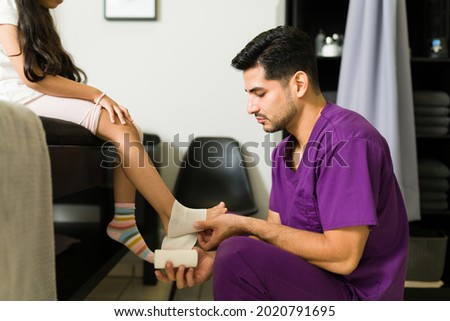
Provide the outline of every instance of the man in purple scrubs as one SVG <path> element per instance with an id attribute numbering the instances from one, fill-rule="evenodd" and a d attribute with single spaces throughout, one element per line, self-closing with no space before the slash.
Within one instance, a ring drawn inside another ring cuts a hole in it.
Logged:
<path id="1" fill-rule="evenodd" d="M 359 114 L 326 101 L 320 91 L 314 50 L 307 35 L 295 27 L 278 27 L 258 35 L 233 59 L 232 65 L 243 72 L 245 88 L 249 95 L 248 112 L 253 115 L 267 133 L 284 129 L 290 134 L 273 151 L 272 187 L 267 220 L 230 214 L 220 215 L 210 220 L 196 223 L 196 228 L 206 230 L 199 238 L 199 244 L 207 251 L 200 251 L 199 266 L 195 269 L 179 268 L 176 272 L 168 263 L 165 274 L 157 272 L 159 280 L 176 280 L 178 287 L 192 286 L 202 282 L 212 275 L 215 300 L 402 300 L 406 270 L 408 239 L 408 220 L 402 196 L 394 174 L 389 148 L 385 140 L 375 128 Z"/>

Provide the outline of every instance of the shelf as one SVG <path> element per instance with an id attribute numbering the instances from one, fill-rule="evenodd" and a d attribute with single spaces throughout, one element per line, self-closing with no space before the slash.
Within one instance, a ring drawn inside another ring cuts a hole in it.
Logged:
<path id="1" fill-rule="evenodd" d="M 438 211 L 427 211 L 423 210 L 422 213 L 422 215 L 431 216 L 448 216 L 450 219 L 450 209 L 446 209 L 448 210 Z"/>
<path id="2" fill-rule="evenodd" d="M 421 221 L 424 226 L 428 226 L 434 228 L 440 229 L 445 231 L 447 233 L 446 234 L 450 235 L 450 210 L 438 211 L 426 211 L 422 210 L 421 213 Z M 450 245 L 449 247 L 449 253 L 450 251 Z"/>
<path id="3" fill-rule="evenodd" d="M 56 278 L 58 298 L 59 301 L 74 300 L 83 300 L 120 260 L 127 252 L 126 247 L 119 243 L 112 240 L 107 237 L 104 229 L 99 224 L 91 223 L 55 223 L 55 232 L 79 239 L 79 243 L 74 244 L 62 253 L 56 256 Z"/>
<path id="4" fill-rule="evenodd" d="M 446 283 L 443 287 L 439 288 L 405 288 L 404 295 L 404 300 L 407 301 L 445 301 L 450 300 L 450 288 Z"/>
<path id="5" fill-rule="evenodd" d="M 450 58 L 442 58 L 422 57 L 412 57 L 411 56 L 410 61 L 414 63 L 418 62 L 421 63 L 450 63 Z M 324 61 L 322 60 L 329 61 L 340 61 L 342 58 L 342 56 L 328 57 L 321 56 L 317 56 L 317 60 L 320 61 Z"/>
<path id="6" fill-rule="evenodd" d="M 441 58 L 423 57 L 412 57 L 411 60 L 411 62 L 436 63 L 450 63 L 450 58 Z"/>
<path id="7" fill-rule="evenodd" d="M 421 139 L 426 140 L 430 139 L 437 140 L 435 139 L 444 140 L 450 140 L 450 135 L 448 134 L 444 135 L 440 135 L 442 136 L 436 135 L 418 135 L 417 134 L 416 139 Z"/>
<path id="8" fill-rule="evenodd" d="M 415 62 L 434 63 L 450 63 L 450 58 L 444 58 L 422 57 L 411 57 L 410 60 L 411 62 Z M 321 56 L 317 56 L 317 60 L 337 60 L 337 61 L 341 60 L 342 56 L 335 56 L 331 57 Z"/>
<path id="9" fill-rule="evenodd" d="M 317 59 L 319 61 L 340 61 L 342 57 L 342 56 L 327 57 L 323 56 L 318 56 Z"/>

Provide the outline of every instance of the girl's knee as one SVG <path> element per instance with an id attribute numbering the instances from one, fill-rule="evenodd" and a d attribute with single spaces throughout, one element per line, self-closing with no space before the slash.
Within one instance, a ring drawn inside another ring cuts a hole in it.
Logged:
<path id="1" fill-rule="evenodd" d="M 135 128 L 136 131 L 139 138 L 139 141 L 142 142 L 143 142 L 143 139 L 144 135 L 142 130 L 136 123 L 132 123 Z"/>
<path id="2" fill-rule="evenodd" d="M 143 143 L 143 133 L 140 127 L 133 122 L 127 121 L 125 125 L 118 123 L 112 123 L 107 112 L 104 110 L 102 110 L 100 119 L 97 131 L 97 135 L 101 138 L 105 140 L 120 144 L 123 143 L 138 142 Z"/>

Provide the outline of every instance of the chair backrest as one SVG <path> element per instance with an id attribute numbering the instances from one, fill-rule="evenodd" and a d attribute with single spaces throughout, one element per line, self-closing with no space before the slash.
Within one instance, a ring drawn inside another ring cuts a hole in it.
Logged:
<path id="1" fill-rule="evenodd" d="M 180 168 L 174 190 L 174 194 L 178 201 L 186 206 L 194 208 L 208 208 L 216 205 L 221 201 L 225 202 L 226 206 L 230 212 L 242 215 L 250 215 L 256 213 L 258 209 L 255 203 L 253 194 L 246 167 L 241 152 L 239 143 L 232 138 L 226 137 L 197 137 L 190 144 L 187 152 Z"/>

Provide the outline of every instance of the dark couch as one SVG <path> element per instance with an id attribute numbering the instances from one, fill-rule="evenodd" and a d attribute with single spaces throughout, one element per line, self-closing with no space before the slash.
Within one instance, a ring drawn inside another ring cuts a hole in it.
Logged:
<path id="1" fill-rule="evenodd" d="M 85 128 L 74 123 L 52 118 L 41 117 L 46 134 L 46 138 L 51 162 L 52 184 L 54 203 L 77 204 L 93 204 L 99 206 L 100 218 L 98 222 L 81 222 L 74 217 L 73 222 L 55 222 L 55 235 L 57 290 L 58 300 L 83 300 L 127 252 L 126 247 L 108 238 L 106 234 L 106 226 L 112 218 L 113 212 L 112 169 L 107 166 L 101 166 L 102 162 L 109 164 L 114 156 L 114 149 L 112 145 L 101 140 Z M 153 249 L 158 247 L 158 220 L 155 211 L 138 192 L 136 203 L 136 216 L 139 227 L 149 247 Z M 154 158 L 159 149 L 160 138 L 156 135 L 144 134 L 144 144 L 150 157 Z M 144 274 L 143 283 L 148 284 L 155 284 L 156 280 L 153 273 L 153 265 L 143 261 L 144 267 Z"/>

